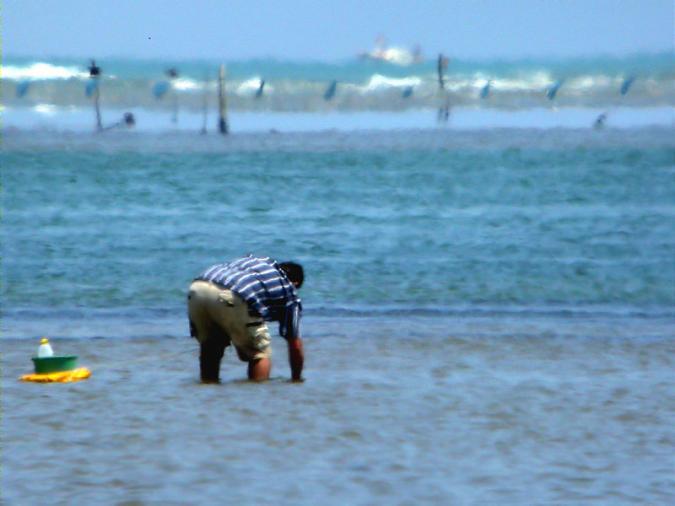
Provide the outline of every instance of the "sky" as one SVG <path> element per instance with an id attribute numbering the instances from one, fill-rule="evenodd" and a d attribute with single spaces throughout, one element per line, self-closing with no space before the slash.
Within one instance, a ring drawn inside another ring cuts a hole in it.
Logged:
<path id="1" fill-rule="evenodd" d="M 478 59 L 515 59 L 531 57 L 577 57 L 674 51 L 675 0 L 335 0 L 1 0 L 1 39 L 3 56 L 64 57 L 116 57 L 237 60 L 270 57 L 286 60 L 341 61 L 372 48 L 379 34 L 391 45 L 409 48 L 418 43 L 426 57 L 442 52 L 455 58 Z"/>

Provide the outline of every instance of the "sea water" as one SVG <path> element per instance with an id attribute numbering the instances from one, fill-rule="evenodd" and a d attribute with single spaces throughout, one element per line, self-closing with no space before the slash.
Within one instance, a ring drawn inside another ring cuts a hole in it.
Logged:
<path id="1" fill-rule="evenodd" d="M 145 109 L 203 112 L 204 104 L 216 109 L 215 93 L 219 66 L 224 63 L 227 104 L 232 110 L 245 111 L 395 111 L 434 107 L 441 101 L 436 59 L 432 58 L 420 63 L 404 66 L 381 62 L 352 59 L 332 62 L 313 62 L 258 59 L 239 61 L 205 60 L 200 61 L 107 59 L 96 61 L 100 69 L 99 86 L 101 104 L 138 112 Z M 610 108 L 618 106 L 671 106 L 675 100 L 675 62 L 671 51 L 654 54 L 638 54 L 629 56 L 557 59 L 479 60 L 451 59 L 443 75 L 444 87 L 452 106 L 491 107 L 510 110 L 556 105 Z M 89 80 L 88 61 L 74 58 L 40 59 L 7 55 L 3 59 L 3 105 L 11 111 L 26 107 L 78 107 L 91 105 L 92 97 L 85 92 Z M 179 74 L 173 79 L 168 76 L 169 68 Z M 326 95 L 334 83 L 334 95 Z"/>
<path id="2" fill-rule="evenodd" d="M 502 115 L 489 112 L 472 126 L 437 125 L 434 108 L 381 114 L 368 110 L 340 113 L 338 123 L 314 112 L 262 113 L 253 128 L 224 137 L 169 123 L 167 110 L 152 115 L 153 128 L 92 133 L 92 116 L 68 124 L 57 113 L 40 126 L 24 120 L 4 127 L 2 156 L 2 498 L 5 504 L 147 504 L 157 502 L 172 504 L 667 504 L 674 501 L 675 333 L 675 139 L 672 122 L 639 106 L 625 108 L 622 124 L 590 129 L 596 110 L 523 109 L 528 125 L 493 124 Z M 208 265 L 251 253 L 298 261 L 306 267 L 302 329 L 306 350 L 305 383 L 291 384 L 283 340 L 273 337 L 273 380 L 262 385 L 245 382 L 245 367 L 230 350 L 224 357 L 220 385 L 201 385 L 198 380 L 198 348 L 188 333 L 185 299 L 190 280 Z M 19 382 L 41 337 L 48 336 L 60 354 L 75 354 L 94 374 L 83 383 L 43 385 Z M 554 122 L 561 114 L 571 118 L 566 126 Z M 269 117 L 285 119 L 268 130 Z"/>

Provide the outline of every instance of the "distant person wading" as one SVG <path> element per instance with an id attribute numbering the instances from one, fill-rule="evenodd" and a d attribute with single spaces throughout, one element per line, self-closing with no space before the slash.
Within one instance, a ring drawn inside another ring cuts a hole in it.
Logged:
<path id="1" fill-rule="evenodd" d="M 292 262 L 279 263 L 267 257 L 258 258 L 250 255 L 230 262 L 211 266 L 196 278 L 189 287 L 188 310 L 191 336 L 196 338 L 200 344 L 200 373 L 202 382 L 218 382 L 221 361 L 226 347 L 233 344 L 241 361 L 248 362 L 248 378 L 257 381 L 269 379 L 271 367 L 271 340 L 266 321 L 279 321 L 279 333 L 287 341 L 291 376 L 294 381 L 300 381 L 304 362 L 303 344 L 299 332 L 302 305 L 296 291 L 303 285 L 304 273 L 302 266 Z"/>

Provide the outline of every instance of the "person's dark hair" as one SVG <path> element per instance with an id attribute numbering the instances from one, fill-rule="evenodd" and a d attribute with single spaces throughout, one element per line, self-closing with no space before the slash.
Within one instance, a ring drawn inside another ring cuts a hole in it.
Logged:
<path id="1" fill-rule="evenodd" d="M 294 262 L 282 262 L 278 265 L 285 273 L 291 282 L 297 285 L 298 288 L 300 288 L 304 281 L 304 271 L 303 267 L 299 264 Z"/>

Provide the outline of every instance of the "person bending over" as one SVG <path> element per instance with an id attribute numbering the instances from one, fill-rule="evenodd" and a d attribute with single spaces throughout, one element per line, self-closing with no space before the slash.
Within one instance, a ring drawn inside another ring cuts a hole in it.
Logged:
<path id="1" fill-rule="evenodd" d="M 218 382 L 221 361 L 226 347 L 233 344 L 241 361 L 248 362 L 248 379 L 258 381 L 269 379 L 271 367 L 271 340 L 266 321 L 279 321 L 279 334 L 287 341 L 291 376 L 294 381 L 302 381 L 302 372 L 304 361 L 303 343 L 299 331 L 302 306 L 297 291 L 304 282 L 304 271 L 301 265 L 293 262 L 278 263 L 269 257 L 255 257 L 250 255 L 230 262 L 211 266 L 194 279 L 189 288 L 188 299 L 188 313 L 191 336 L 197 339 L 200 345 L 200 373 L 202 382 Z"/>

